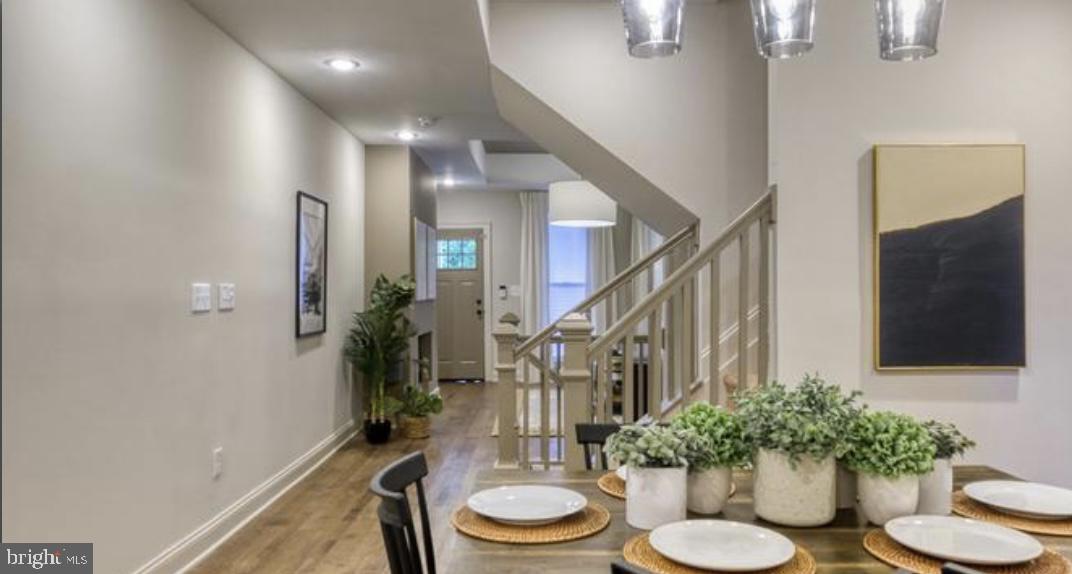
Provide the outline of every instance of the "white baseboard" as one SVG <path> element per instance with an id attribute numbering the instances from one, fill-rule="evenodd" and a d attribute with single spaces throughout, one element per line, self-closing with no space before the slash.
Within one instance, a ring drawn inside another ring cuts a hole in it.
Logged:
<path id="1" fill-rule="evenodd" d="M 333 432 L 307 452 L 225 509 L 136 570 L 134 574 L 156 574 L 185 572 L 203 559 L 236 532 L 264 510 L 279 497 L 317 468 L 359 431 L 352 420 Z"/>

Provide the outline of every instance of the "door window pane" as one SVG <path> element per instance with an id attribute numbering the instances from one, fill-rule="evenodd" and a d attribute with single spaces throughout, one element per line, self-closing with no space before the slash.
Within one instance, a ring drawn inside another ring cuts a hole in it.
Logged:
<path id="1" fill-rule="evenodd" d="M 477 270 L 477 239 L 471 238 L 469 239 L 441 239 L 437 241 L 437 268 L 441 270 Z"/>

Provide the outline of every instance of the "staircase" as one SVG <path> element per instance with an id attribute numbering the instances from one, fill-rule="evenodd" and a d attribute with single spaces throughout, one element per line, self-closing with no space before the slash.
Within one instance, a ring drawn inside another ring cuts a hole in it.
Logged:
<path id="1" fill-rule="evenodd" d="M 584 469 L 583 451 L 576 443 L 575 424 L 586 422 L 632 422 L 645 416 L 658 421 L 699 397 L 731 407 L 722 386 L 750 386 L 765 383 L 769 378 L 771 305 L 770 299 L 771 238 L 776 190 L 772 188 L 703 248 L 697 249 L 698 230 L 694 225 L 684 228 L 544 329 L 529 338 L 519 336 L 516 324 L 501 322 L 495 329 L 499 429 L 497 468 L 528 468 L 564 465 L 567 470 Z M 670 275 L 637 301 L 633 301 L 634 283 L 652 276 L 651 269 L 663 260 Z M 594 336 L 590 313 L 601 305 L 614 320 L 604 332 Z M 706 326 L 707 351 L 701 348 L 700 323 Z M 736 267 L 727 273 L 726 260 L 736 255 Z M 707 300 L 706 319 L 701 321 L 701 299 Z M 735 308 L 733 317 L 723 317 L 723 306 Z M 723 290 L 724 283 L 735 283 L 734 289 Z M 728 339 L 731 347 L 726 351 L 722 342 Z M 699 297 L 702 287 L 708 297 Z"/>

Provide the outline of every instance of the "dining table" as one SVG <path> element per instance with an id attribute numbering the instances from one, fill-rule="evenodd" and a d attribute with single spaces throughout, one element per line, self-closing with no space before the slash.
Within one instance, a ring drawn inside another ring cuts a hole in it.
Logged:
<path id="1" fill-rule="evenodd" d="M 538 573 L 542 574 L 577 573 L 608 574 L 611 563 L 622 558 L 622 549 L 629 539 L 646 531 L 630 527 L 625 520 L 626 501 L 609 496 L 598 489 L 597 480 L 607 471 L 584 471 L 568 472 L 560 468 L 545 470 L 485 469 L 475 474 L 472 492 L 507 485 L 537 484 L 558 486 L 576 491 L 607 508 L 612 516 L 609 527 L 588 538 L 563 543 L 528 545 L 494 543 L 471 538 L 452 529 L 441 546 L 443 571 L 454 574 L 501 573 Z M 871 556 L 862 545 L 864 535 L 876 527 L 867 523 L 855 508 L 841 509 L 831 523 L 821 527 L 803 528 L 784 527 L 756 518 L 752 502 L 752 480 L 750 471 L 736 471 L 733 476 L 737 489 L 720 514 L 715 516 L 688 516 L 692 518 L 715 518 L 760 525 L 781 533 L 812 553 L 817 563 L 817 572 L 821 574 L 866 573 L 889 573 L 894 569 Z M 974 481 L 1017 478 L 991 467 L 963 465 L 954 468 L 955 489 Z M 1072 537 L 1057 537 L 1032 534 L 1045 546 L 1072 559 Z"/>

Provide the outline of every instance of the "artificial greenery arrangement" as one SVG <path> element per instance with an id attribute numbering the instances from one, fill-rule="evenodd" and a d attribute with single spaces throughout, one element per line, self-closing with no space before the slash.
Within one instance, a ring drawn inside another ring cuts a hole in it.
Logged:
<path id="1" fill-rule="evenodd" d="M 850 448 L 846 455 L 846 462 L 854 471 L 889 477 L 924 474 L 932 470 L 936 451 L 935 444 L 926 426 L 906 415 L 885 411 L 865 412 L 854 421 L 849 431 Z"/>
<path id="2" fill-rule="evenodd" d="M 347 338 L 345 349 L 346 356 L 363 375 L 370 391 L 369 419 L 378 422 L 384 421 L 401 407 L 399 401 L 386 395 L 386 385 L 397 382 L 395 373 L 404 353 L 408 350 L 410 337 L 414 336 L 414 330 L 405 313 L 414 300 L 415 284 L 407 274 L 393 282 L 381 274 L 375 281 L 366 310 L 353 314 L 353 324 Z"/>
<path id="3" fill-rule="evenodd" d="M 924 424 L 936 448 L 935 459 L 950 459 L 957 455 L 962 455 L 968 450 L 976 446 L 975 442 L 960 432 L 956 425 L 931 420 Z"/>
<path id="4" fill-rule="evenodd" d="M 738 416 L 719 407 L 713 406 L 706 402 L 702 401 L 690 404 L 671 421 L 671 428 L 689 430 L 706 439 L 710 444 L 709 448 L 690 451 L 688 457 L 689 472 L 702 471 L 717 467 L 736 467 L 745 465 L 751 458 L 751 447 L 746 440 L 744 424 Z"/>
<path id="5" fill-rule="evenodd" d="M 845 437 L 850 424 L 858 418 L 865 407 L 858 404 L 859 390 L 845 396 L 837 385 L 828 384 L 817 375 L 806 375 L 796 389 L 790 389 L 779 383 L 775 382 L 753 389 L 736 392 L 734 396 L 738 413 L 744 425 L 746 439 L 754 448 L 776 451 L 787 455 L 793 465 L 804 455 L 820 460 L 831 454 L 841 458 L 849 448 Z"/>
<path id="6" fill-rule="evenodd" d="M 690 459 L 697 457 L 697 453 L 711 449 L 710 441 L 690 429 L 658 425 L 625 425 L 617 432 L 609 437 L 604 449 L 608 456 L 616 460 L 619 464 L 639 468 L 672 468 L 688 466 Z"/>
<path id="7" fill-rule="evenodd" d="M 425 391 L 416 385 L 407 385 L 402 389 L 401 398 L 401 403 L 399 412 L 403 415 L 411 417 L 426 417 L 432 414 L 439 414 L 443 408 L 443 402 L 441 397 L 437 394 L 430 393 Z"/>

